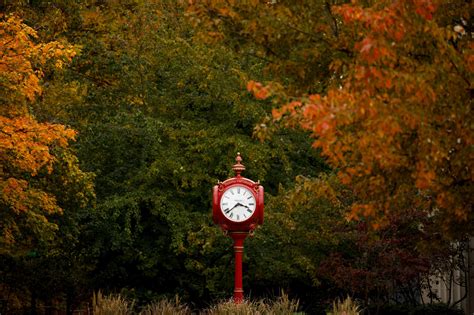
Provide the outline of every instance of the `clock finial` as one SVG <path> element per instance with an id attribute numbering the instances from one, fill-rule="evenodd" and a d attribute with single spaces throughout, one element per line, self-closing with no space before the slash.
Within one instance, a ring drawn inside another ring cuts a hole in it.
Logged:
<path id="1" fill-rule="evenodd" d="M 233 165 L 232 169 L 233 169 L 236 174 L 237 177 L 240 177 L 240 173 L 245 170 L 245 167 L 242 163 L 241 165 L 242 159 L 239 151 L 237 154 L 237 155 L 236 159 L 235 159 L 237 163 Z"/>

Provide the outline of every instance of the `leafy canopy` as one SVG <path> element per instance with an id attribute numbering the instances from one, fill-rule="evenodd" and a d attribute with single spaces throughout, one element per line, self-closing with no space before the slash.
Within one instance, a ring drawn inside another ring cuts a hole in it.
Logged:
<path id="1" fill-rule="evenodd" d="M 289 52 L 282 58 L 275 58 L 272 50 L 261 51 L 269 59 L 267 65 L 269 69 L 292 62 L 295 69 L 306 66 L 311 69 L 312 59 L 294 59 L 295 55 L 305 52 L 308 47 L 321 53 L 326 49 L 332 52 L 314 59 L 321 68 L 329 71 L 322 88 L 318 88 L 322 72 L 312 72 L 308 74 L 315 81 L 279 81 L 266 84 L 250 81 L 247 88 L 258 99 L 273 98 L 275 103 L 284 104 L 272 112 L 275 121 L 310 131 L 316 148 L 321 149 L 329 164 L 336 170 L 341 181 L 352 188 L 357 197 L 351 208 L 349 219 L 372 219 L 374 227 L 389 223 L 386 216 L 390 213 L 412 208 L 438 220 L 439 227 L 452 234 L 462 232 L 472 233 L 472 226 L 464 223 L 472 221 L 474 215 L 471 204 L 473 174 L 472 157 L 471 79 L 473 68 L 473 43 L 464 29 L 468 20 L 469 5 L 438 1 L 386 1 L 369 2 L 354 1 L 350 4 L 336 3 L 325 11 L 325 19 L 309 19 L 297 24 L 300 17 L 307 17 L 321 2 L 313 2 L 312 10 L 306 10 L 310 4 L 305 2 L 289 3 L 283 1 L 267 2 L 251 1 L 246 4 L 256 9 L 249 13 L 243 3 L 217 1 L 193 2 L 188 6 L 188 16 L 204 29 L 199 33 L 207 37 L 242 40 L 256 47 L 267 46 L 271 42 L 281 44 L 281 49 Z M 305 48 L 283 36 L 279 23 L 286 24 L 291 31 L 301 34 Z M 275 16 L 274 23 L 264 18 L 270 15 Z M 302 35 L 307 31 L 321 39 Z M 324 20 L 326 27 L 317 27 Z M 293 12 L 302 12 L 297 17 Z M 245 30 L 252 26 L 252 31 Z"/>
<path id="2" fill-rule="evenodd" d="M 65 156 L 68 143 L 75 138 L 76 132 L 60 124 L 38 122 L 29 110 L 29 104 L 42 92 L 41 79 L 44 74 L 43 70 L 50 66 L 60 70 L 66 62 L 70 62 L 76 51 L 72 46 L 66 46 L 58 42 L 34 43 L 37 33 L 14 15 L 0 16 L 0 169 L 0 206 L 6 210 L 1 213 L 0 238 L 0 252 L 14 254 L 31 247 L 33 243 L 43 238 L 48 239 L 57 226 L 48 221 L 47 215 L 63 212 L 56 198 L 44 181 L 51 177 L 56 163 Z M 71 160 L 70 167 L 74 168 L 77 162 Z"/>

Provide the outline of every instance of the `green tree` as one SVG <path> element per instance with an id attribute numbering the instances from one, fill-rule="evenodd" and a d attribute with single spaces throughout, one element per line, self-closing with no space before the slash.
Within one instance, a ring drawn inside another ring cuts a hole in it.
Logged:
<path id="1" fill-rule="evenodd" d="M 281 187 L 277 196 L 266 196 L 266 216 L 264 225 L 246 242 L 248 255 L 248 269 L 247 284 L 253 295 L 277 294 L 282 290 L 299 299 L 304 310 L 310 313 L 323 314 L 327 301 L 331 300 L 338 293 L 333 284 L 320 274 L 320 264 L 336 249 L 347 248 L 349 238 L 341 232 L 351 227 L 344 219 L 344 214 L 351 200 L 351 192 L 342 185 L 334 175 L 322 174 L 316 177 L 297 176 L 294 187 L 288 188 Z"/>
<path id="2" fill-rule="evenodd" d="M 125 288 L 128 293 L 147 300 L 157 295 L 178 293 L 186 298 L 204 303 L 212 298 L 228 296 L 232 265 L 230 243 L 210 221 L 210 190 L 217 180 L 231 176 L 230 167 L 238 150 L 243 154 L 248 171 L 246 176 L 261 180 L 270 194 L 277 194 L 279 185 L 290 186 L 296 175 L 303 172 L 310 176 L 327 169 L 316 153 L 310 150 L 310 141 L 303 132 L 282 130 L 276 131 L 274 142 L 262 144 L 254 137 L 255 125 L 270 117 L 271 103 L 262 107 L 244 89 L 248 74 L 255 78 L 265 78 L 260 62 L 249 56 L 244 57 L 221 45 L 210 46 L 193 39 L 194 30 L 184 21 L 182 8 L 172 1 L 143 2 L 139 1 L 122 1 L 105 4 L 55 1 L 53 6 L 37 3 L 17 8 L 35 24 L 43 26 L 41 36 L 45 38 L 64 37 L 83 48 L 67 73 L 52 75 L 47 94 L 35 106 L 38 115 L 45 118 L 52 117 L 74 126 L 79 132 L 76 148 L 83 168 L 95 174 L 97 205 L 82 221 L 88 223 L 81 227 L 77 249 L 90 263 L 82 269 L 91 269 L 92 288 L 118 289 Z M 57 268 L 63 272 L 68 270 L 66 265 L 57 264 Z M 64 99 L 66 107 L 59 106 Z"/>

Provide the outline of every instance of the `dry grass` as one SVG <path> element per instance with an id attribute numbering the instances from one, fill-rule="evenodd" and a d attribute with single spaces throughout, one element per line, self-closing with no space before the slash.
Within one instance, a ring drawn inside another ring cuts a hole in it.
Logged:
<path id="1" fill-rule="evenodd" d="M 187 306 L 181 303 L 178 296 L 176 296 L 174 301 L 169 301 L 171 300 L 165 299 L 161 300 L 148 305 L 140 312 L 140 315 L 184 315 L 191 314 L 191 312 Z"/>
<path id="2" fill-rule="evenodd" d="M 359 315 L 360 313 L 360 308 L 356 301 L 352 300 L 349 296 L 343 301 L 342 301 L 338 299 L 337 300 L 333 302 L 333 308 L 332 312 L 327 313 L 327 315 Z"/>
<path id="3" fill-rule="evenodd" d="M 294 314 L 298 311 L 299 305 L 299 301 L 289 299 L 288 295 L 283 293 L 277 300 L 273 301 L 268 300 L 250 301 L 246 300 L 239 304 L 235 304 L 232 300 L 224 301 L 206 310 L 204 313 L 208 315 L 262 315 L 266 314 L 283 315 Z"/>
<path id="4" fill-rule="evenodd" d="M 275 300 L 242 301 L 242 303 L 236 304 L 231 300 L 224 301 L 203 311 L 201 314 L 214 315 L 283 315 L 294 314 L 298 311 L 299 305 L 298 300 L 291 300 L 283 291 L 281 296 Z M 136 314 L 133 310 L 134 303 L 127 300 L 119 294 L 113 295 L 103 295 L 100 291 L 93 295 L 93 311 L 94 315 L 123 315 Z M 143 308 L 139 315 L 188 315 L 195 314 L 186 305 L 181 303 L 177 296 L 174 300 L 164 299 L 150 304 Z"/>
<path id="5" fill-rule="evenodd" d="M 100 290 L 98 293 L 93 293 L 93 299 L 92 303 L 93 307 L 93 315 L 127 315 L 132 314 L 133 306 L 133 301 L 132 303 L 128 301 L 119 294 L 117 295 L 103 295 Z"/>

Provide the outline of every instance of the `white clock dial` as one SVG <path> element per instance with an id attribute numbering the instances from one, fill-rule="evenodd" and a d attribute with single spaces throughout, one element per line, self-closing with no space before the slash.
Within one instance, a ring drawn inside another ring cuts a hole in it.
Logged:
<path id="1" fill-rule="evenodd" d="M 256 200 L 252 192 L 248 188 L 241 186 L 233 186 L 225 191 L 220 201 L 220 208 L 225 217 L 232 221 L 237 222 L 241 222 L 245 221 L 251 217 L 254 213 L 256 208 Z"/>

